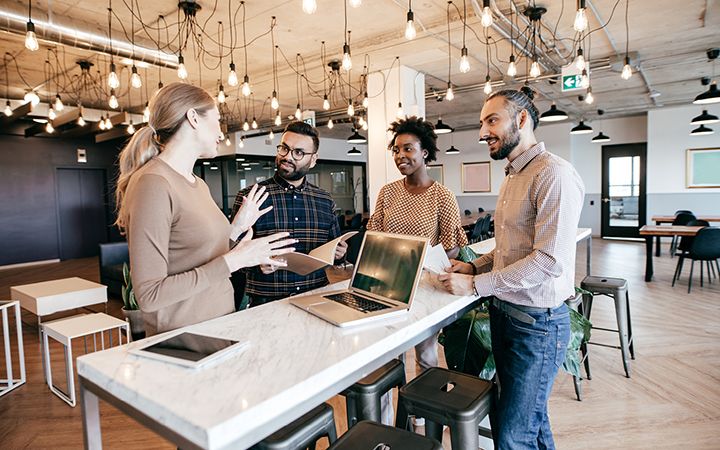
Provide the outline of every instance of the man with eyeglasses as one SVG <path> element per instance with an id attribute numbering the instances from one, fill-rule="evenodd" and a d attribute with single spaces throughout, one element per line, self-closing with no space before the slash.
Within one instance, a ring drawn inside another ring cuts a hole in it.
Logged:
<path id="1" fill-rule="evenodd" d="M 273 206 L 273 209 L 258 219 L 253 227 L 254 237 L 266 236 L 282 231 L 288 231 L 298 242 L 295 246 L 297 252 L 306 253 L 340 235 L 340 229 L 334 213 L 337 206 L 328 192 L 307 182 L 305 174 L 317 164 L 319 141 L 317 129 L 302 121 L 293 121 L 286 126 L 277 149 L 275 161 L 277 169 L 273 177 L 257 184 L 266 187 L 267 199 L 260 207 Z M 245 297 L 238 308 L 242 310 L 249 301 L 249 306 L 255 306 L 311 290 L 329 284 L 325 273 L 322 269 L 305 276 L 299 275 L 270 265 L 245 269 L 246 278 Z M 248 186 L 237 194 L 232 213 L 233 218 L 252 186 Z M 338 245 L 335 255 L 336 260 L 343 258 L 347 249 L 347 244 L 343 241 Z"/>

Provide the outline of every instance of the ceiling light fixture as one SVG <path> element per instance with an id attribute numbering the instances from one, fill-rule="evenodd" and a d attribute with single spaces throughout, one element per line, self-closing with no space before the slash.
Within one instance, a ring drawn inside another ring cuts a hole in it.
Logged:
<path id="1" fill-rule="evenodd" d="M 350 0 L 350 3 L 351 7 L 356 8 L 360 7 L 362 4 L 362 0 Z"/>
<path id="2" fill-rule="evenodd" d="M 271 107 L 274 111 L 279 109 L 279 103 L 277 90 L 278 88 L 277 60 L 277 47 L 274 40 L 274 30 L 276 23 L 276 17 L 272 15 L 271 22 L 271 42 L 272 46 L 273 66 L 273 88 L 271 100 Z"/>
<path id="3" fill-rule="evenodd" d="M 437 135 L 453 133 L 454 129 L 448 125 L 444 123 L 443 124 L 442 118 L 439 118 L 434 128 Z"/>
<path id="4" fill-rule="evenodd" d="M 13 111 L 9 100 L 6 100 L 6 105 L 3 112 L 4 112 L 5 116 L 9 117 L 13 115 Z"/>
<path id="5" fill-rule="evenodd" d="M 136 130 L 133 124 L 132 119 L 130 119 L 129 123 L 126 130 L 128 134 L 132 135 L 133 134 L 137 131 Z"/>
<path id="6" fill-rule="evenodd" d="M 586 104 L 593 104 L 594 102 L 594 97 L 592 93 L 592 88 L 590 87 L 588 87 L 586 93 L 585 99 L 584 100 Z"/>
<path id="7" fill-rule="evenodd" d="M 183 80 L 187 79 L 188 75 L 187 69 L 186 68 L 184 64 L 184 58 L 181 51 L 180 50 L 178 57 L 178 65 L 177 74 L 179 79 Z"/>
<path id="8" fill-rule="evenodd" d="M 51 122 L 49 120 L 45 126 L 45 130 L 48 134 L 52 134 L 55 130 Z"/>
<path id="9" fill-rule="evenodd" d="M 279 110 L 278 110 L 276 115 L 275 120 L 274 122 L 276 126 L 280 126 L 282 122 L 281 114 Z"/>
<path id="10" fill-rule="evenodd" d="M 568 119 L 568 115 L 563 111 L 558 109 L 554 101 L 549 110 L 542 113 L 539 119 L 542 122 L 554 122 L 563 120 Z"/>
<path id="11" fill-rule="evenodd" d="M 317 4 L 316 0 L 303 0 L 302 3 L 302 8 L 303 12 L 307 14 L 314 14 L 317 8 Z"/>
<path id="12" fill-rule="evenodd" d="M 39 49 L 39 45 L 36 37 L 34 24 L 31 19 L 32 0 L 30 0 L 29 3 L 28 21 L 26 27 L 25 47 L 31 51 L 35 51 Z"/>
<path id="13" fill-rule="evenodd" d="M 600 143 L 609 142 L 612 140 L 601 131 L 594 137 L 590 140 L 594 143 Z"/>
<path id="14" fill-rule="evenodd" d="M 333 129 L 334 125 L 333 120 L 332 122 L 332 118 L 331 117 L 328 121 L 327 126 L 328 129 Z"/>
<path id="15" fill-rule="evenodd" d="M 56 94 L 54 105 L 55 110 L 59 112 L 64 110 L 64 105 L 59 94 Z"/>
<path id="16" fill-rule="evenodd" d="M 512 53 L 510 56 L 509 67 L 508 65 L 507 75 L 511 77 L 515 77 L 517 73 L 517 69 L 515 59 L 515 57 Z"/>
<path id="17" fill-rule="evenodd" d="M 490 0 L 483 0 L 483 7 L 481 15 L 481 23 L 483 27 L 487 28 L 491 26 L 493 22 L 493 18 L 492 13 L 490 9 Z"/>
<path id="18" fill-rule="evenodd" d="M 32 106 L 36 106 L 39 104 L 40 100 L 39 96 L 32 90 L 27 92 L 24 96 L 24 101 L 32 103 Z"/>
<path id="19" fill-rule="evenodd" d="M 703 110 L 701 114 L 693 118 L 690 123 L 693 125 L 699 125 L 710 124 L 720 122 L 720 117 L 710 114 L 709 114 L 707 110 Z"/>
<path id="20" fill-rule="evenodd" d="M 454 147 L 454 145 L 451 145 L 451 147 L 444 152 L 448 155 L 460 154 L 460 150 Z"/>
<path id="21" fill-rule="evenodd" d="M 245 68 L 245 72 L 244 79 L 241 90 L 242 94 L 246 97 L 250 96 L 251 92 L 252 92 L 247 71 L 248 71 L 247 45 L 246 34 L 246 9 L 245 2 L 241 1 L 240 3 L 243 9 L 242 25 L 243 29 L 244 56 Z"/>
<path id="22" fill-rule="evenodd" d="M 720 102 L 720 91 L 718 90 L 716 81 L 712 81 L 708 90 L 700 94 L 694 99 L 693 104 L 702 104 L 700 105 L 716 103 Z"/>
<path id="23" fill-rule="evenodd" d="M 454 93 L 452 88 L 451 77 L 451 46 L 450 23 L 450 6 L 453 2 L 448 0 L 446 13 L 447 17 L 447 27 L 448 49 L 448 76 L 447 89 L 445 97 L 448 101 L 452 101 L 454 98 Z"/>
<path id="24" fill-rule="evenodd" d="M 111 95 L 108 102 L 109 106 L 113 109 L 117 109 L 119 105 L 119 103 L 115 94 L 115 90 L 113 89 L 111 89 Z"/>
<path id="25" fill-rule="evenodd" d="M 573 27 L 576 32 L 582 33 L 587 29 L 588 25 L 588 21 L 585 10 L 586 8 L 586 0 L 578 0 L 577 5 L 578 5 L 576 13 Z"/>
<path id="26" fill-rule="evenodd" d="M 362 152 L 359 150 L 354 146 L 353 145 L 352 149 L 347 152 L 347 155 L 350 156 L 358 156 L 362 155 Z"/>
<path id="27" fill-rule="evenodd" d="M 593 128 L 587 125 L 583 123 L 585 122 L 581 120 L 578 125 L 574 127 L 571 129 L 570 134 L 578 135 L 585 134 L 589 134 L 593 132 Z"/>
<path id="28" fill-rule="evenodd" d="M 704 125 L 700 125 L 700 126 L 692 130 L 690 133 L 691 136 L 696 136 L 709 135 L 714 134 L 714 130 Z"/>
<path id="29" fill-rule="evenodd" d="M 353 133 L 350 137 L 348 137 L 346 142 L 352 144 L 362 144 L 367 142 L 367 138 L 359 134 L 355 128 L 351 128 Z"/>
<path id="30" fill-rule="evenodd" d="M 632 76 L 632 69 L 630 65 L 629 50 L 629 23 L 628 19 L 629 9 L 629 0 L 626 0 L 625 20 L 626 32 L 626 50 L 625 54 L 624 65 L 621 74 L 621 78 L 625 80 L 629 80 Z"/>
<path id="31" fill-rule="evenodd" d="M 417 33 L 414 23 L 414 14 L 412 10 L 411 4 L 411 0 L 408 0 L 408 8 L 406 25 L 405 32 L 405 37 L 407 40 L 411 40 L 415 38 Z"/>

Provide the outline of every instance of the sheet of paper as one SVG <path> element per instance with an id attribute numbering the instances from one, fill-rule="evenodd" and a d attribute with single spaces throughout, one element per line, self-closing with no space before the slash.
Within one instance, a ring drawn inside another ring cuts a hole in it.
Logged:
<path id="1" fill-rule="evenodd" d="M 431 247 L 427 250 L 423 266 L 427 270 L 436 274 L 445 273 L 445 269 L 452 266 L 442 245 L 438 243 L 438 245 Z"/>
<path id="2" fill-rule="evenodd" d="M 305 276 L 328 265 L 332 265 L 334 262 L 335 251 L 339 242 L 344 241 L 358 233 L 356 231 L 348 232 L 337 238 L 313 250 L 309 254 L 295 253 L 291 253 L 281 256 L 287 261 L 287 267 L 283 267 L 282 270 L 287 270 Z"/>

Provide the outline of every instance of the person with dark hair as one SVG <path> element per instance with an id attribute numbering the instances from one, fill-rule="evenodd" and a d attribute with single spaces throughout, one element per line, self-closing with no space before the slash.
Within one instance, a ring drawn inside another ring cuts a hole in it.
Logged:
<path id="1" fill-rule="evenodd" d="M 495 448 L 553 449 L 554 445 L 547 409 L 547 403 L 558 368 L 563 362 L 570 334 L 569 313 L 564 301 L 574 295 L 576 233 L 584 197 L 584 187 L 580 176 L 570 163 L 546 151 L 543 142 L 537 142 L 534 131 L 538 123 L 538 113 L 532 101 L 533 92 L 526 88 L 521 91 L 503 90 L 490 95 L 481 110 L 480 137 L 487 141 L 491 158 L 496 160 L 507 159 L 506 176 L 500 189 L 495 216 L 495 249 L 470 264 L 454 261 L 449 273 L 438 278 L 452 294 L 490 297 L 490 319 L 493 353 L 495 359 L 499 389 L 497 405 L 491 416 Z"/>
<path id="2" fill-rule="evenodd" d="M 382 187 L 379 193 L 374 212 L 367 224 L 367 229 L 386 232 L 427 237 L 431 245 L 441 244 L 450 258 L 458 256 L 460 246 L 467 246 L 467 238 L 461 224 L 459 208 L 454 194 L 446 187 L 434 181 L 428 174 L 427 163 L 436 160 L 437 149 L 437 137 L 431 122 L 413 116 L 393 122 L 389 129 L 393 134 L 389 147 L 395 163 L 403 178 Z M 438 365 L 437 336 L 435 335 L 415 346 L 417 363 L 424 369 Z M 389 397 L 384 397 L 383 407 L 390 406 Z"/>
<path id="3" fill-rule="evenodd" d="M 277 149 L 275 162 L 277 168 L 274 177 L 256 184 L 265 188 L 269 196 L 263 206 L 273 206 L 272 210 L 256 221 L 253 227 L 254 235 L 260 237 L 288 231 L 299 242 L 294 246 L 298 252 L 307 253 L 340 235 L 340 227 L 335 215 L 335 203 L 329 193 L 307 181 L 306 174 L 317 164 L 319 145 L 319 136 L 316 128 L 302 121 L 293 121 L 286 126 Z M 244 270 L 246 276 L 245 297 L 240 307 L 255 306 L 311 290 L 329 284 L 324 269 L 302 276 L 286 270 L 279 270 L 277 265 L 266 264 Z M 241 209 L 253 187 L 249 186 L 238 193 L 233 208 L 232 217 Z M 348 246 L 342 241 L 338 246 L 335 255 L 336 260 L 343 258 Z"/>
<path id="4" fill-rule="evenodd" d="M 234 311 L 233 290 L 230 280 L 230 273 L 241 268 L 262 264 L 282 265 L 280 261 L 271 258 L 293 251 L 287 245 L 294 243 L 294 239 L 287 239 L 288 233 L 280 233 L 253 240 L 249 229 L 257 219 L 272 208 L 259 209 L 266 195 L 263 188 L 251 190 L 243 207 L 231 224 L 216 206 L 205 183 L 193 174 L 193 166 L 198 158 L 211 158 L 217 156 L 217 145 L 223 139 L 219 121 L 220 115 L 213 98 L 203 89 L 189 84 L 176 82 L 159 89 L 149 102 L 150 117 L 147 125 L 136 132 L 121 152 L 119 158 L 119 175 L 116 192 L 117 216 L 116 224 L 128 239 L 132 283 L 148 336 L 218 317 Z M 236 241 L 243 232 L 245 237 L 230 250 L 231 241 Z"/>

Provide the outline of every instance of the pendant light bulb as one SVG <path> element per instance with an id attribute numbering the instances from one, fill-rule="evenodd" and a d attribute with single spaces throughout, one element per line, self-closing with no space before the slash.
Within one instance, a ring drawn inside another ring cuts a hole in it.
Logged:
<path id="1" fill-rule="evenodd" d="M 575 18 L 573 27 L 575 31 L 579 32 L 583 32 L 587 29 L 588 25 L 588 20 L 584 9 L 586 8 L 582 7 L 577 10 Z"/>
<path id="2" fill-rule="evenodd" d="M 150 112 L 148 103 L 146 101 L 146 104 L 143 113 L 143 121 L 144 123 L 148 123 L 150 118 Z"/>
<path id="3" fill-rule="evenodd" d="M 351 7 L 356 8 L 360 7 L 362 4 L 362 0 L 350 0 L 349 3 Z"/>
<path id="4" fill-rule="evenodd" d="M 258 124 L 255 117 L 254 116 L 252 122 L 251 126 L 253 129 L 257 129 L 258 128 Z"/>
<path id="5" fill-rule="evenodd" d="M 217 98 L 218 103 L 225 103 L 226 99 L 226 94 L 225 94 L 223 85 L 220 85 L 218 93 Z"/>
<path id="6" fill-rule="evenodd" d="M 594 102 L 594 96 L 593 96 L 591 87 L 588 87 L 584 102 L 585 101 L 586 104 L 593 104 Z"/>
<path id="7" fill-rule="evenodd" d="M 317 4 L 316 0 L 303 0 L 302 4 L 302 8 L 303 12 L 307 14 L 314 14 L 317 8 Z"/>
<path id="8" fill-rule="evenodd" d="M 347 43 L 343 45 L 343 47 L 342 68 L 346 71 L 350 71 L 352 68 L 352 63 L 350 51 L 350 47 Z"/>
<path id="9" fill-rule="evenodd" d="M 302 112 L 299 102 L 296 107 L 295 116 L 295 117 L 297 120 L 301 120 L 302 118 Z"/>
<path id="10" fill-rule="evenodd" d="M 368 125 L 366 121 L 365 123 L 362 124 L 361 129 L 365 131 L 369 130 L 368 129 Z"/>
<path id="11" fill-rule="evenodd" d="M 113 128 L 114 126 L 109 117 L 109 113 L 107 119 L 106 117 L 105 125 L 107 130 L 109 130 Z"/>
<path id="12" fill-rule="evenodd" d="M 625 63 L 622 70 L 621 77 L 622 79 L 627 80 L 631 78 L 632 76 L 632 69 L 630 65 L 630 62 L 629 57 L 625 56 Z"/>
<path id="13" fill-rule="evenodd" d="M 239 148 L 244 148 L 245 144 L 244 143 L 244 137 L 241 137 L 241 138 L 238 145 Z"/>
<path id="14" fill-rule="evenodd" d="M 64 105 L 59 94 L 56 94 L 55 102 L 54 103 L 54 107 L 57 112 L 60 112 L 64 110 Z"/>
<path id="15" fill-rule="evenodd" d="M 24 99 L 25 102 L 29 102 L 33 105 L 31 106 L 36 106 L 39 104 L 40 100 L 39 96 L 33 91 L 30 91 L 25 94 Z"/>
<path id="16" fill-rule="evenodd" d="M 448 85 L 445 97 L 448 101 L 452 101 L 455 97 L 453 89 L 450 82 L 448 82 Z"/>
<path id="17" fill-rule="evenodd" d="M 465 73 L 469 72 L 471 67 L 470 64 L 468 56 L 468 50 L 464 45 L 461 51 L 461 55 L 459 68 L 460 72 Z"/>
<path id="18" fill-rule="evenodd" d="M 279 110 L 278 113 L 276 115 L 275 120 L 274 122 L 276 126 L 280 126 L 282 122 L 281 116 Z"/>
<path id="19" fill-rule="evenodd" d="M 276 91 L 273 91 L 272 95 L 271 104 L 272 109 L 277 110 L 279 107 L 279 102 L 278 100 Z"/>
<path id="20" fill-rule="evenodd" d="M 77 120 L 77 125 L 81 127 L 83 127 L 87 124 L 86 123 L 82 115 L 82 112 L 81 112 Z"/>
<path id="21" fill-rule="evenodd" d="M 274 140 L 275 135 L 274 134 L 273 130 L 270 130 L 269 137 L 270 140 Z"/>
<path id="22" fill-rule="evenodd" d="M 49 110 L 48 115 L 48 119 L 51 120 L 55 120 L 56 116 L 57 117 L 54 109 L 52 108 L 54 107 L 50 107 Z"/>
<path id="23" fill-rule="evenodd" d="M 330 118 L 327 124 L 328 129 L 333 129 L 334 125 L 334 124 L 331 118 Z"/>
<path id="24" fill-rule="evenodd" d="M 230 141 L 229 137 L 226 137 L 225 141 L 225 145 L 228 146 L 232 145 L 231 144 L 231 139 Z"/>
<path id="25" fill-rule="evenodd" d="M 398 106 L 396 113 L 396 117 L 400 119 L 404 117 L 404 112 L 402 104 L 402 102 L 400 102 L 399 101 Z"/>
<path id="26" fill-rule="evenodd" d="M 489 5 L 489 0 L 483 0 L 483 7 L 481 15 L 481 23 L 483 27 L 487 28 L 491 26 L 493 22 L 493 17 Z"/>
<path id="27" fill-rule="evenodd" d="M 365 108 L 368 108 L 369 104 L 369 98 L 367 92 L 365 92 L 364 97 L 362 102 L 362 106 Z"/>
<path id="28" fill-rule="evenodd" d="M 244 77 L 244 79 L 241 90 L 242 94 L 246 97 L 250 96 L 252 92 L 251 89 L 249 81 L 249 76 L 246 74 Z"/>
<path id="29" fill-rule="evenodd" d="M 110 68 L 110 72 L 108 76 L 108 87 L 112 89 L 116 89 L 120 87 L 120 82 L 118 76 L 116 72 L 116 67 L 114 63 L 111 63 Z"/>
<path id="30" fill-rule="evenodd" d="M 489 75 L 486 75 L 486 81 L 484 87 L 484 92 L 486 95 L 490 95 L 492 92 L 492 87 L 491 80 Z"/>
<path id="31" fill-rule="evenodd" d="M 411 9 L 407 13 L 407 19 L 405 31 L 405 38 L 408 40 L 413 40 L 417 34 L 414 22 L 414 14 Z"/>
<path id="32" fill-rule="evenodd" d="M 531 67 L 530 74 L 533 78 L 536 78 L 541 75 L 541 70 L 539 64 L 535 59 L 532 63 Z"/>
<path id="33" fill-rule="evenodd" d="M 137 67 L 133 64 L 131 71 L 132 71 L 131 78 L 131 86 L 134 88 L 138 89 L 142 87 L 142 81 L 140 76 L 137 71 Z"/>
<path id="34" fill-rule="evenodd" d="M 35 51 L 39 49 L 39 45 L 36 37 L 34 23 L 28 20 L 26 28 L 25 47 L 31 51 Z"/>
<path id="35" fill-rule="evenodd" d="M 45 130 L 48 134 L 51 134 L 55 131 L 53 125 L 52 127 L 52 123 L 49 121 L 46 123 Z"/>
<path id="36" fill-rule="evenodd" d="M 577 55 L 574 62 L 576 68 L 581 71 L 585 70 L 586 66 L 586 63 L 583 55 L 583 51 L 580 47 L 577 51 Z"/>
<path id="37" fill-rule="evenodd" d="M 11 107 L 10 102 L 9 100 L 6 100 L 6 105 L 3 112 L 4 112 L 5 116 L 9 117 L 13 115 L 13 111 Z"/>
<path id="38" fill-rule="evenodd" d="M 355 112 L 352 100 L 350 100 L 348 101 L 348 105 L 347 112 L 348 116 L 354 116 Z"/>
<path id="39" fill-rule="evenodd" d="M 587 71 L 586 69 L 583 69 L 581 74 L 581 78 L 580 85 L 583 88 L 587 88 L 590 86 L 590 82 Z"/>
<path id="40" fill-rule="evenodd" d="M 325 93 L 323 101 L 323 109 L 325 110 L 329 110 L 330 108 L 330 104 L 327 96 Z"/>
<path id="41" fill-rule="evenodd" d="M 246 118 L 244 122 L 242 127 L 244 131 L 248 131 L 250 128 L 250 126 Z"/>
<path id="42" fill-rule="evenodd" d="M 186 68 L 184 64 L 184 58 L 181 53 L 178 57 L 178 65 L 177 74 L 179 79 L 183 80 L 187 79 L 188 75 L 187 69 Z"/>
<path id="43" fill-rule="evenodd" d="M 517 73 L 517 68 L 514 55 L 511 55 L 509 65 L 507 71 L 507 75 L 511 77 L 515 77 Z"/>
<path id="44" fill-rule="evenodd" d="M 136 130 L 133 124 L 132 120 L 130 120 L 129 124 L 127 127 L 127 133 L 131 135 L 135 133 Z"/>
<path id="45" fill-rule="evenodd" d="M 234 62 L 231 62 L 229 66 L 230 70 L 228 74 L 228 85 L 233 87 L 238 85 L 238 79 L 237 74 L 235 70 L 235 66 Z"/>
<path id="46" fill-rule="evenodd" d="M 101 130 L 105 130 L 106 128 L 104 116 L 101 116 L 101 118 L 98 124 L 98 126 Z"/>
<path id="47" fill-rule="evenodd" d="M 113 109 L 117 109 L 119 105 L 117 98 L 115 95 L 115 92 L 113 88 L 111 91 L 111 95 L 108 103 L 111 108 Z"/>

